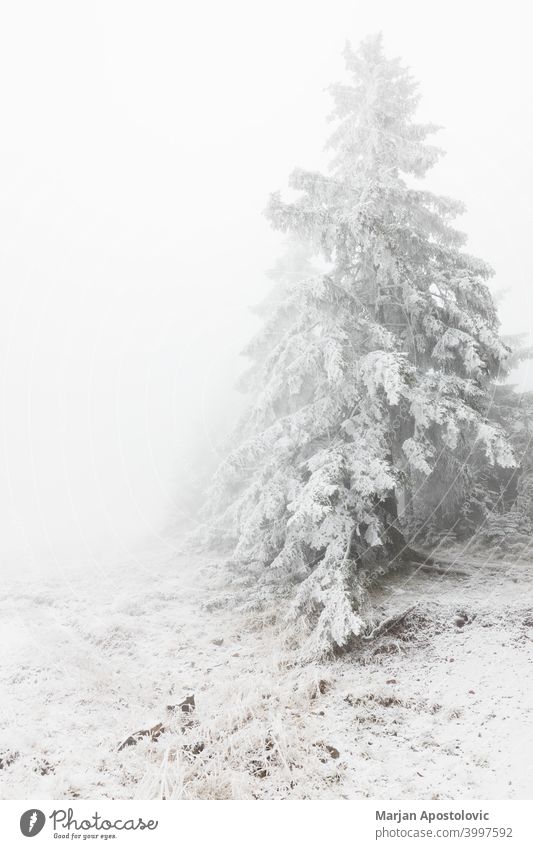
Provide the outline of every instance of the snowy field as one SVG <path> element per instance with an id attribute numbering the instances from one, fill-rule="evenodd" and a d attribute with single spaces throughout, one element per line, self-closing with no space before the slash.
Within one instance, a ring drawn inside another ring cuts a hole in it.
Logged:
<path id="1" fill-rule="evenodd" d="M 533 791 L 533 634 L 532 572 L 529 565 L 458 560 L 456 572 L 445 577 L 429 572 L 404 572 L 389 578 L 374 597 L 377 618 L 414 607 L 401 624 L 364 645 L 364 649 L 323 665 L 301 665 L 285 637 L 282 603 L 258 613 L 247 600 L 252 594 L 215 562 L 174 555 L 161 548 L 111 566 L 57 572 L 54 578 L 23 573 L 5 578 L 1 588 L 1 666 L 0 797 L 5 798 L 455 798 L 531 798 Z M 179 704 L 194 695 L 195 708 L 190 713 Z"/>

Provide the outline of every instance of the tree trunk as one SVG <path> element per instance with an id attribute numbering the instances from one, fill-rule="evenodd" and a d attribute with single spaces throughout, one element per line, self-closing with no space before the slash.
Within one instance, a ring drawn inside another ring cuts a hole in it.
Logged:
<path id="1" fill-rule="evenodd" d="M 399 525 L 396 496 L 392 492 L 387 498 L 378 504 L 375 511 L 386 530 L 383 544 L 375 554 L 367 548 L 356 553 L 355 559 L 359 559 L 363 565 L 371 566 L 372 562 L 384 559 L 391 566 L 398 566 L 408 563 L 416 563 L 432 565 L 434 561 L 432 557 L 414 549 L 407 541 Z"/>

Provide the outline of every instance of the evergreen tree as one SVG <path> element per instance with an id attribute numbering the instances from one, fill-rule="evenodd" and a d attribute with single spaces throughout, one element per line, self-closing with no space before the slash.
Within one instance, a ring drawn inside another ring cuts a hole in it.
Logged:
<path id="1" fill-rule="evenodd" d="M 411 502 L 417 481 L 429 475 L 442 452 L 452 454 L 482 446 L 489 464 L 514 465 L 513 456 L 501 428 L 487 419 L 489 382 L 502 374 L 509 351 L 499 338 L 497 315 L 486 282 L 492 272 L 485 263 L 463 252 L 464 236 L 451 225 L 463 205 L 415 185 L 442 153 L 425 140 L 437 128 L 414 120 L 418 99 L 416 82 L 398 60 L 385 58 L 380 36 L 365 40 L 355 53 L 348 45 L 345 54 L 350 83 L 332 86 L 334 131 L 328 142 L 333 156 L 328 174 L 296 170 L 289 180 L 297 199 L 286 203 L 277 192 L 272 196 L 266 213 L 273 227 L 309 248 L 323 268 L 313 268 L 307 258 L 296 269 L 282 268 L 274 296 L 268 302 L 263 326 L 245 351 L 252 361 L 243 383 L 251 395 L 250 409 L 238 429 L 236 446 L 218 470 L 210 494 L 208 513 L 212 538 L 233 543 L 235 561 L 258 564 L 272 576 L 290 576 L 297 584 L 294 609 L 313 623 L 314 651 L 344 645 L 367 627 L 364 614 L 365 586 L 385 570 L 416 555 L 402 536 L 402 515 Z"/>

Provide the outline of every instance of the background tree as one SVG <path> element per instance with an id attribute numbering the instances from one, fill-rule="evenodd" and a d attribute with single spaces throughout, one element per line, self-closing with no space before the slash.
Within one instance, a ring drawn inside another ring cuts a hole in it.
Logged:
<path id="1" fill-rule="evenodd" d="M 298 583 L 293 610 L 310 620 L 314 652 L 342 645 L 366 628 L 365 588 L 378 574 L 415 555 L 405 540 L 401 524 L 420 479 L 429 476 L 442 453 L 461 457 L 482 446 L 487 463 L 513 466 L 513 456 L 499 424 L 489 421 L 491 381 L 503 374 L 508 350 L 499 337 L 496 312 L 486 281 L 492 272 L 486 264 L 462 251 L 465 238 L 451 225 L 463 205 L 415 186 L 413 178 L 421 178 L 442 153 L 425 140 L 437 128 L 414 120 L 419 95 L 413 78 L 397 59 L 385 58 L 380 36 L 366 39 L 355 53 L 348 45 L 345 55 L 350 82 L 332 86 L 334 131 L 327 143 L 333 154 L 328 174 L 294 170 L 289 185 L 298 197 L 290 203 L 273 194 L 266 213 L 273 227 L 308 246 L 322 267 L 313 271 L 307 260 L 296 274 L 285 271 L 267 308 L 263 325 L 246 350 L 252 362 L 243 382 L 251 397 L 249 410 L 237 430 L 235 446 L 216 474 L 207 509 L 210 538 L 233 543 L 235 561 L 257 564 L 272 577 L 289 576 Z"/>
<path id="2" fill-rule="evenodd" d="M 509 384 L 495 383 L 490 386 L 490 420 L 498 423 L 508 436 L 517 463 L 514 468 L 488 464 L 485 452 L 479 443 L 473 446 L 463 445 L 462 449 L 452 452 L 441 452 L 433 466 L 431 474 L 419 482 L 412 500 L 409 516 L 405 516 L 410 535 L 426 546 L 430 546 L 436 551 L 459 541 L 462 545 L 468 540 L 468 550 L 483 548 L 486 554 L 488 549 L 497 556 L 526 556 L 530 546 L 533 515 L 533 452 L 532 393 L 516 393 L 515 387 Z M 532 357 L 532 351 L 524 334 L 503 337 L 511 350 L 506 364 L 512 369 Z"/>
<path id="3" fill-rule="evenodd" d="M 493 417 L 502 424 L 508 434 L 518 464 L 516 469 L 480 468 L 472 474 L 472 486 L 464 503 L 459 528 L 463 524 L 473 537 L 472 546 L 475 550 L 481 548 L 497 557 L 530 558 L 533 535 L 533 393 L 517 393 L 512 386 L 497 386 L 492 407 Z"/>

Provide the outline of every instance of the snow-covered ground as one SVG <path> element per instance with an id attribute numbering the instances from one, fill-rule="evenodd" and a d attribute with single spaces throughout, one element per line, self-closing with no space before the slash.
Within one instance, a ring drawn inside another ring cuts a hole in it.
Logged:
<path id="1" fill-rule="evenodd" d="M 235 584 L 219 562 L 174 554 L 163 546 L 112 566 L 100 564 L 48 574 L 22 571 L 3 580 L 0 597 L 1 667 L 0 798 L 14 798 L 531 798 L 533 787 L 533 633 L 532 570 L 528 565 L 457 559 L 465 575 L 410 571 L 391 576 L 374 595 L 377 618 L 415 606 L 402 623 L 356 651 L 327 664 L 300 664 L 285 638 L 281 602 L 255 611 L 253 587 Z M 119 745 L 136 731 L 153 728 L 161 722 L 164 727 L 119 750 Z M 176 705 L 194 694 L 196 709 L 189 714 Z"/>

